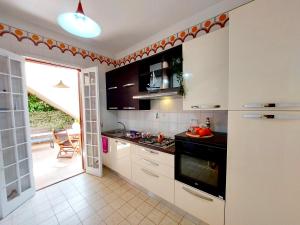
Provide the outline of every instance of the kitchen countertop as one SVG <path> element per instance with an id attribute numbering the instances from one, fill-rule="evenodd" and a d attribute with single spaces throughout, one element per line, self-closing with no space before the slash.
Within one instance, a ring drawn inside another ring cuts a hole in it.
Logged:
<path id="1" fill-rule="evenodd" d="M 174 155 L 175 153 L 175 145 L 173 145 L 169 147 L 164 149 L 162 148 L 157 147 L 144 144 L 142 144 L 138 142 L 140 138 L 138 138 L 134 139 L 123 136 L 121 137 L 114 135 L 109 131 L 105 132 L 106 131 L 100 133 L 103 134 L 101 135 L 108 137 L 123 140 L 131 143 L 137 145 L 147 148 L 159 151 L 170 154 Z"/>

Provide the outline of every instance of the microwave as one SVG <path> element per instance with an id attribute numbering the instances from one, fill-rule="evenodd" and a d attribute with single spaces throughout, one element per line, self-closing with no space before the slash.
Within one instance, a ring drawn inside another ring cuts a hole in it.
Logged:
<path id="1" fill-rule="evenodd" d="M 213 137 L 209 138 L 191 138 L 186 136 L 185 133 L 179 134 L 175 136 L 175 178 L 176 180 L 186 184 L 222 199 L 225 199 L 226 175 L 227 146 L 227 133 L 217 133 L 215 132 Z"/>

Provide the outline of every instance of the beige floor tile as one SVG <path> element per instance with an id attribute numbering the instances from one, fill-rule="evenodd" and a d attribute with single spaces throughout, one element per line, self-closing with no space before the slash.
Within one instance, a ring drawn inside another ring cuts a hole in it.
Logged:
<path id="1" fill-rule="evenodd" d="M 104 220 L 108 217 L 116 211 L 111 207 L 112 206 L 107 205 L 106 206 L 97 211 L 97 213 L 102 219 L 103 220 Z"/>
<path id="2" fill-rule="evenodd" d="M 194 222 L 186 218 L 183 218 L 180 223 L 182 225 L 196 225 Z"/>
<path id="3" fill-rule="evenodd" d="M 63 221 L 58 224 L 62 225 L 80 225 L 81 223 L 81 222 L 77 215 L 73 215 L 75 216 L 72 216 Z"/>
<path id="4" fill-rule="evenodd" d="M 117 225 L 123 221 L 124 219 L 118 212 L 114 212 L 114 213 L 107 217 L 107 219 L 105 221 L 106 224 L 109 225 Z"/>
<path id="5" fill-rule="evenodd" d="M 156 207 L 159 203 L 160 201 L 159 200 L 152 197 L 151 197 L 147 199 L 146 202 L 154 207 Z"/>
<path id="6" fill-rule="evenodd" d="M 160 202 L 155 208 L 162 212 L 162 213 L 167 214 L 168 213 L 170 209 L 167 205 L 162 202 Z"/>
<path id="7" fill-rule="evenodd" d="M 59 224 L 55 216 L 52 217 L 41 223 L 38 225 L 58 225 Z M 25 223 L 26 225 L 30 225 L 31 224 Z"/>
<path id="8" fill-rule="evenodd" d="M 128 221 L 124 220 L 118 225 L 131 225 Z"/>
<path id="9" fill-rule="evenodd" d="M 73 208 L 70 208 L 66 209 L 58 213 L 56 213 L 56 217 L 57 217 L 59 223 L 60 223 L 65 220 L 73 216 L 75 216 L 75 212 L 71 209 Z"/>
<path id="10" fill-rule="evenodd" d="M 183 215 L 176 211 L 172 210 L 170 210 L 167 214 L 168 218 L 169 217 L 173 220 L 178 223 L 182 220 L 183 216 Z"/>
<path id="11" fill-rule="evenodd" d="M 134 211 L 133 213 L 129 215 L 126 219 L 128 220 L 131 225 L 137 225 L 143 220 L 144 216 L 140 213 L 138 211 Z"/>
<path id="12" fill-rule="evenodd" d="M 149 219 L 156 224 L 159 224 L 165 215 L 158 210 L 157 209 L 153 209 L 147 216 L 148 220 Z"/>
<path id="13" fill-rule="evenodd" d="M 160 223 L 160 225 L 177 225 L 178 223 L 173 220 L 167 216 L 166 215 Z"/>
<path id="14" fill-rule="evenodd" d="M 126 192 L 125 193 L 121 195 L 121 197 L 124 201 L 128 201 L 135 197 L 135 196 L 132 192 L 128 191 Z"/>
<path id="15" fill-rule="evenodd" d="M 144 218 L 140 224 L 141 225 L 155 225 L 155 223 L 154 223 L 150 220 L 148 218 Z"/>
<path id="16" fill-rule="evenodd" d="M 141 191 L 138 195 L 138 197 L 142 199 L 144 201 L 146 201 L 149 197 L 146 193 L 142 192 Z"/>
<path id="17" fill-rule="evenodd" d="M 111 207 L 116 210 L 120 208 L 121 206 L 125 204 L 125 201 L 119 198 L 118 198 L 114 200 L 110 203 L 110 205 Z"/>
<path id="18" fill-rule="evenodd" d="M 101 198 L 97 200 L 98 201 L 93 202 L 90 204 L 93 208 L 96 212 L 97 211 L 106 206 L 107 204 L 105 200 Z"/>
<path id="19" fill-rule="evenodd" d="M 94 215 L 90 217 L 89 217 L 82 221 L 82 224 L 85 225 L 99 225 L 104 223 L 98 215 Z"/>
<path id="20" fill-rule="evenodd" d="M 139 199 L 141 198 L 135 197 L 129 201 L 128 202 L 132 207 L 136 208 L 142 204 L 143 202 L 143 200 Z"/>
<path id="21" fill-rule="evenodd" d="M 147 216 L 153 209 L 153 208 L 154 207 L 149 204 L 145 202 L 144 202 L 139 206 L 137 207 L 137 211 L 143 215 L 143 216 Z"/>
<path id="22" fill-rule="evenodd" d="M 135 210 L 132 206 L 127 203 L 125 203 L 122 207 L 118 209 L 118 212 L 125 218 L 126 218 Z"/>
<path id="23" fill-rule="evenodd" d="M 95 215 L 96 213 L 93 208 L 89 206 L 90 207 L 87 207 L 83 209 L 78 212 L 77 213 L 78 216 L 81 221 L 83 221 L 87 218 Z"/>

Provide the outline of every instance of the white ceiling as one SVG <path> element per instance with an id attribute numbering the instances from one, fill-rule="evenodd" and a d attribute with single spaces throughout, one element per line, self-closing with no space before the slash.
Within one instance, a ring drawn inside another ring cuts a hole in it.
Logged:
<path id="1" fill-rule="evenodd" d="M 121 51 L 176 23 L 199 12 L 204 10 L 213 5 L 223 0 L 82 0 L 85 13 L 90 17 L 100 24 L 103 30 L 101 36 L 89 41 L 89 43 L 113 54 Z M 7 13 L 11 16 L 19 18 L 34 25 L 41 26 L 55 32 L 66 33 L 57 25 L 56 20 L 57 16 L 61 13 L 75 11 L 79 0 L 0 0 L 0 11 Z M 86 40 L 81 41 L 86 42 Z"/>

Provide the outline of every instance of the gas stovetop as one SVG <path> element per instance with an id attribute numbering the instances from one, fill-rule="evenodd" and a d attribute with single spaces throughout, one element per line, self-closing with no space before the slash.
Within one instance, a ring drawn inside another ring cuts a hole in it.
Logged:
<path id="1" fill-rule="evenodd" d="M 160 148 L 165 149 L 169 147 L 170 147 L 175 144 L 175 140 L 171 138 L 165 138 L 160 142 L 157 141 L 157 136 L 150 136 L 152 137 L 142 138 L 138 141 L 139 143 Z"/>

